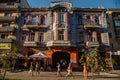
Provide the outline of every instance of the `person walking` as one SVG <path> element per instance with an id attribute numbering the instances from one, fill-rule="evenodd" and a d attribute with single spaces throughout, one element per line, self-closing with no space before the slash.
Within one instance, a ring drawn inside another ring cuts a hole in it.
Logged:
<path id="1" fill-rule="evenodd" d="M 62 77 L 61 72 L 61 67 L 59 61 L 57 64 L 57 76 L 58 76 Z"/>
<path id="2" fill-rule="evenodd" d="M 85 63 L 84 62 L 83 72 L 84 76 L 84 80 L 87 80 L 88 73 L 87 68 Z"/>
<path id="3" fill-rule="evenodd" d="M 33 62 L 31 62 L 30 67 L 29 74 L 30 72 L 32 77 L 33 75 Z"/>
<path id="4" fill-rule="evenodd" d="M 39 73 L 40 75 L 39 69 L 39 65 L 37 61 L 35 67 L 36 77 Z"/>
<path id="5" fill-rule="evenodd" d="M 68 67 L 67 70 L 66 79 L 69 75 L 71 78 L 72 74 L 72 67 L 70 62 Z"/>

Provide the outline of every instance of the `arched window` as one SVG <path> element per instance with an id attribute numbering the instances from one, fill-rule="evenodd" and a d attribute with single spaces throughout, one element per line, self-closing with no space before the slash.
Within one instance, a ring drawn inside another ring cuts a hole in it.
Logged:
<path id="1" fill-rule="evenodd" d="M 59 14 L 59 22 L 64 22 L 64 15 L 63 14 Z"/>
<path id="2" fill-rule="evenodd" d="M 41 18 L 41 22 L 40 20 L 41 24 L 45 24 L 45 17 L 43 15 Z"/>

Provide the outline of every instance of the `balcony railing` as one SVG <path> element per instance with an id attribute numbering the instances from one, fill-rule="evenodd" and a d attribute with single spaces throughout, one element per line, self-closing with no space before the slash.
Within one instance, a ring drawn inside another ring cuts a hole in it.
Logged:
<path id="1" fill-rule="evenodd" d="M 72 46 L 71 41 L 51 41 L 47 43 L 47 46 Z"/>
<path id="2" fill-rule="evenodd" d="M 22 27 L 26 28 L 24 27 L 29 28 L 47 28 L 48 26 L 47 25 L 43 25 L 31 24 L 26 24 Z"/>
<path id="3" fill-rule="evenodd" d="M 15 21 L 16 19 L 16 17 L 14 16 L 0 16 L 0 21 Z"/>
<path id="4" fill-rule="evenodd" d="M 56 27 L 60 29 L 63 29 L 67 26 L 63 23 L 59 23 L 55 25 L 57 26 Z"/>
<path id="5" fill-rule="evenodd" d="M 95 42 L 87 41 L 86 44 L 88 46 L 94 47 L 99 46 L 99 42 Z"/>
<path id="6" fill-rule="evenodd" d="M 11 39 L 6 39 L 8 38 L 4 39 L 0 39 L 1 44 L 2 42 L 5 43 L 11 43 L 15 40 Z"/>
<path id="7" fill-rule="evenodd" d="M 99 24 L 94 22 L 84 22 L 84 28 L 101 28 L 103 27 Z"/>
<path id="8" fill-rule="evenodd" d="M 2 5 L 2 3 L 0 9 L 18 9 L 18 6 L 14 5 Z"/>
<path id="9" fill-rule="evenodd" d="M 0 32 L 10 32 L 15 31 L 15 28 L 13 27 L 0 27 Z"/>
<path id="10" fill-rule="evenodd" d="M 28 47 L 36 47 L 37 46 L 37 42 L 33 41 L 25 41 L 23 45 L 23 46 Z"/>

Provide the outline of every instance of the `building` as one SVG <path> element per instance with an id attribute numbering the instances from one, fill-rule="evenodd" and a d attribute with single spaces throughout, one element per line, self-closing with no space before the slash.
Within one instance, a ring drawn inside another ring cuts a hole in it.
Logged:
<path id="1" fill-rule="evenodd" d="M 15 46 L 18 42 L 18 36 L 19 38 L 18 34 L 19 34 L 18 32 L 20 28 L 19 25 L 20 27 L 19 23 L 20 25 L 19 20 L 19 15 L 20 17 L 19 9 L 23 7 L 22 6 L 23 4 L 25 8 L 25 6 L 28 7 L 30 6 L 26 3 L 25 5 L 25 1 L 27 0 L 10 0 L 12 1 L 6 0 L 0 0 L 0 6 L 1 4 L 0 9 L 0 51 L 7 50 L 11 50 L 14 46 L 15 48 Z"/>
<path id="2" fill-rule="evenodd" d="M 43 7 L 35 8 L 31 8 L 27 2 L 27 0 L 10 0 L 12 1 L 6 0 L 0 0 L 0 4 L 2 5 L 0 8 L 0 51 L 5 50 L 11 50 L 13 45 L 19 46 L 22 52 L 26 50 L 25 54 L 27 59 L 30 55 L 35 54 L 35 50 L 43 52 L 49 57 L 49 61 L 48 64 L 52 65 L 53 68 L 55 68 L 57 64 L 55 63 L 60 62 L 63 67 L 66 68 L 70 61 L 73 65 L 73 67 L 78 67 L 79 56 L 80 57 L 84 52 L 81 50 L 87 46 L 89 47 L 89 52 L 96 47 L 100 48 L 99 49 L 99 53 L 104 56 L 108 53 L 109 49 L 109 39 L 107 30 L 106 17 L 106 10 L 101 7 L 97 8 L 78 8 L 74 7 L 72 3 L 68 0 L 68 1 L 63 0 L 65 1 L 60 0 L 51 2 L 51 3 L 50 7 L 42 8 Z"/>
<path id="3" fill-rule="evenodd" d="M 120 66 L 120 61 L 119 63 L 120 57 L 120 9 L 108 9 L 106 13 L 107 21 L 107 26 L 108 24 L 107 28 L 108 26 L 109 38 L 110 43 L 111 57 L 113 57 L 115 59 L 115 63 L 119 66 Z"/>
<path id="4" fill-rule="evenodd" d="M 55 63 L 59 62 L 63 65 L 68 65 L 68 64 L 70 61 L 73 65 L 73 67 L 78 67 L 78 61 L 79 57 L 78 56 L 82 54 L 82 48 L 86 47 L 84 46 L 89 46 L 91 51 L 94 47 L 99 47 L 99 52 L 104 55 L 107 53 L 109 46 L 109 41 L 107 29 L 106 18 L 105 12 L 106 14 L 106 9 L 100 8 L 79 8 L 73 7 L 72 3 L 68 1 L 63 1 L 59 0 L 61 1 L 57 1 L 51 2 L 51 3 L 50 7 L 42 8 L 43 7 L 35 8 L 22 8 L 21 11 L 21 25 L 20 38 L 20 46 L 28 50 L 27 55 L 28 56 L 29 56 L 35 53 L 33 50 L 34 49 L 38 50 L 43 52 L 50 58 L 49 63 L 50 64 L 55 68 L 57 64 Z"/>

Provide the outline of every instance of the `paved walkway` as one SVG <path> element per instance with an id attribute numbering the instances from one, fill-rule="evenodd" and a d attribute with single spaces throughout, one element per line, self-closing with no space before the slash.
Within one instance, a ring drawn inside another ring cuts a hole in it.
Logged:
<path id="1" fill-rule="evenodd" d="M 27 72 L 29 71 L 23 71 L 21 72 L 15 72 L 17 73 L 13 72 L 15 73 L 11 72 L 7 72 L 6 77 L 6 78 L 13 79 L 29 80 L 83 80 L 83 73 L 81 72 L 73 72 L 73 77 L 68 77 L 67 79 L 63 76 L 65 76 L 67 72 L 62 72 L 63 77 L 58 77 L 56 76 L 56 72 L 40 72 L 40 74 L 36 76 L 34 72 L 34 74 L 33 78 L 30 74 L 30 73 Z M 116 70 L 118 71 L 112 71 L 108 73 L 100 73 L 99 77 L 98 75 L 95 76 L 95 80 L 120 80 L 120 70 Z M 88 79 L 86 80 L 92 80 L 92 76 L 91 78 L 92 74 L 90 73 L 89 72 Z"/>

